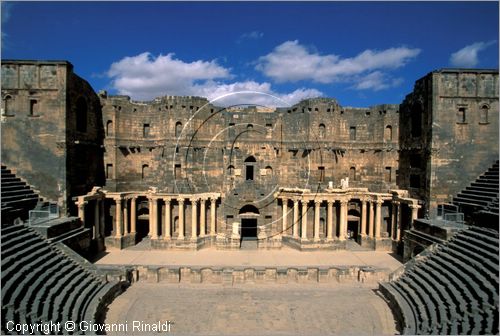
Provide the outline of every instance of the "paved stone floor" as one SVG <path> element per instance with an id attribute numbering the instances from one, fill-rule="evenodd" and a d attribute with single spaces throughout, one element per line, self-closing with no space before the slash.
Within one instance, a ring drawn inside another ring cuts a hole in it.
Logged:
<path id="1" fill-rule="evenodd" d="M 147 324 L 168 321 L 172 322 L 170 334 L 175 335 L 392 335 L 396 333 L 393 317 L 386 303 L 369 287 L 354 283 L 350 284 L 278 285 L 245 285 L 230 287 L 219 285 L 186 285 L 138 282 L 133 285 L 110 305 L 106 320 L 107 323 L 123 323 L 127 320 L 128 334 L 139 335 L 153 334 L 144 332 L 132 331 L 132 321 L 142 321 Z M 124 333 L 107 332 L 111 335 L 120 335 Z"/>
<path id="2" fill-rule="evenodd" d="M 279 250 L 235 250 L 227 251 L 210 248 L 197 251 L 154 250 L 135 247 L 122 250 L 110 249 L 99 259 L 94 262 L 99 265 L 163 265 L 176 266 L 180 265 L 191 266 L 306 266 L 369 266 L 387 269 L 391 271 L 396 269 L 402 265 L 400 260 L 391 253 L 387 252 L 377 252 L 369 250 L 347 250 L 302 252 L 286 247 Z"/>

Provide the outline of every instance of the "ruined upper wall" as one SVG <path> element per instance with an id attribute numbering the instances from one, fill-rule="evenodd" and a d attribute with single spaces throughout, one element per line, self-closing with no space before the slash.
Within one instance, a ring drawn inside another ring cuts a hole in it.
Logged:
<path id="1" fill-rule="evenodd" d="M 383 105 L 366 108 L 343 108 L 335 99 L 319 98 L 305 100 L 291 107 L 273 108 L 264 108 L 256 106 L 227 108 L 213 105 L 203 98 L 195 97 L 162 97 L 150 102 L 136 102 L 125 96 L 109 96 L 104 92 L 100 95 L 103 108 L 103 122 L 106 128 L 106 147 L 105 162 L 108 177 L 107 185 L 118 190 L 146 189 L 150 186 L 156 186 L 163 190 L 175 191 L 174 184 L 180 178 L 200 181 L 190 181 L 195 185 L 206 185 L 206 174 L 210 176 L 209 185 L 225 188 L 225 184 L 233 184 L 245 179 L 240 173 L 245 166 L 244 161 L 250 156 L 257 158 L 256 171 L 262 174 L 262 182 L 269 185 L 269 178 L 265 171 L 273 171 L 273 179 L 288 185 L 333 181 L 337 182 L 351 174 L 352 186 L 357 183 L 384 190 L 395 186 L 397 168 L 398 126 L 398 105 Z"/>
<path id="2" fill-rule="evenodd" d="M 98 183 L 103 184 L 102 147 L 103 130 L 99 99 L 86 81 L 74 74 L 71 63 L 64 61 L 23 61 L 2 60 L 2 163 L 15 170 L 17 175 L 23 178 L 37 189 L 46 200 L 57 201 L 65 213 L 72 204 L 71 197 L 88 190 Z"/>
<path id="3" fill-rule="evenodd" d="M 451 201 L 453 195 L 463 189 L 498 158 L 498 70 L 476 69 L 442 69 L 430 73 L 416 82 L 413 92 L 407 96 L 401 105 L 400 134 L 400 170 L 407 172 L 399 182 L 402 188 L 409 189 L 412 196 L 424 199 L 431 216 L 435 211 L 437 204 Z"/>

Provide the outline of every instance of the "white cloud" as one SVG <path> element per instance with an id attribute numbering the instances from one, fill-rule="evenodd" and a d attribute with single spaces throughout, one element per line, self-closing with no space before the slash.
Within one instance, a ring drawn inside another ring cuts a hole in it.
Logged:
<path id="1" fill-rule="evenodd" d="M 362 90 L 369 90 L 378 91 L 398 86 L 403 82 L 403 78 L 391 78 L 385 74 L 379 71 L 375 71 L 363 77 L 358 78 L 356 81 L 357 82 L 354 86 L 355 89 Z"/>
<path id="2" fill-rule="evenodd" d="M 264 33 L 259 31 L 253 31 L 245 33 L 244 33 L 238 37 L 237 43 L 240 43 L 244 41 L 245 40 L 256 40 L 261 39 L 264 35 Z"/>
<path id="3" fill-rule="evenodd" d="M 320 83 L 330 83 L 350 80 L 354 76 L 365 74 L 376 70 L 387 69 L 395 69 L 403 66 L 420 53 L 420 49 L 412 49 L 404 47 L 392 48 L 380 51 L 374 50 L 366 50 L 354 57 L 350 58 L 341 58 L 340 56 L 332 54 L 328 55 L 322 55 L 312 52 L 296 40 L 294 41 L 287 41 L 278 46 L 270 53 L 259 58 L 255 68 L 267 76 L 278 82 L 294 82 L 302 80 L 309 80 Z"/>
<path id="4" fill-rule="evenodd" d="M 218 78 L 231 78 L 230 70 L 218 65 L 214 60 L 209 62 L 200 60 L 188 63 L 173 58 L 174 54 L 160 55 L 155 58 L 148 52 L 143 53 L 132 57 L 126 57 L 112 64 L 108 72 L 108 76 L 112 78 L 112 86 L 117 89 L 120 93 L 132 96 L 136 99 L 146 99 L 167 94 L 174 95 L 180 95 L 184 94 L 191 89 L 196 81 L 205 80 L 212 80 Z"/>
<path id="5" fill-rule="evenodd" d="M 5 29 L 4 25 L 10 21 L 13 3 L 11 2 L 7 2 L 3 1 L 2 3 L 1 1 L 1 22 L 2 26 L 0 30 L 1 30 L 1 41 L 4 49 L 5 47 L 6 49 L 7 40 L 9 36 L 5 31 Z"/>
<path id="6" fill-rule="evenodd" d="M 495 43 L 495 41 L 491 41 L 487 42 L 477 42 L 467 46 L 451 54 L 450 61 L 451 65 L 458 67 L 475 67 L 479 62 L 478 57 L 478 53 L 491 45 Z"/>
<path id="7" fill-rule="evenodd" d="M 112 64 L 107 74 L 112 80 L 111 85 L 120 94 L 128 95 L 137 100 L 147 100 L 166 95 L 188 95 L 205 97 L 211 100 L 236 92 L 246 92 L 235 95 L 231 95 L 222 100 L 218 100 L 218 103 L 231 104 L 247 104 L 281 106 L 296 103 L 303 99 L 322 96 L 322 92 L 315 89 L 300 88 L 290 93 L 279 93 L 274 91 L 268 82 L 260 83 L 253 81 L 244 81 L 227 83 L 221 81 L 233 78 L 229 69 L 217 64 L 216 60 L 208 61 L 200 60 L 188 63 L 178 59 L 174 59 L 173 54 L 155 57 L 146 52 L 136 56 L 124 58 Z"/>

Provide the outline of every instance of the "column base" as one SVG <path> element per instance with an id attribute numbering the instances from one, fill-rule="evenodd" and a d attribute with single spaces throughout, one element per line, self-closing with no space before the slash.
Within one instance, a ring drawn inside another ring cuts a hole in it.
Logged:
<path id="1" fill-rule="evenodd" d="M 136 244 L 135 239 L 135 235 L 134 235 L 128 234 L 130 235 L 119 237 L 114 236 L 106 237 L 105 236 L 104 243 L 106 247 L 111 247 L 121 249 L 123 249 L 130 246 L 134 246 Z"/>

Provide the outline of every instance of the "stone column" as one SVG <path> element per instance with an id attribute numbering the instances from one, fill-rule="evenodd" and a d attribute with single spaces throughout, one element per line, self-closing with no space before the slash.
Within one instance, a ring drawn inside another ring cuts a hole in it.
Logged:
<path id="1" fill-rule="evenodd" d="M 319 241 L 320 239 L 320 234 L 319 230 L 320 222 L 320 207 L 321 201 L 317 200 L 315 200 L 315 204 L 314 221 L 314 239 L 315 241 Z"/>
<path id="2" fill-rule="evenodd" d="M 94 219 L 93 234 L 93 238 L 95 239 L 100 237 L 100 204 L 99 206 L 100 200 L 98 199 L 95 200 L 94 213 Z"/>
<path id="3" fill-rule="evenodd" d="M 170 199 L 164 199 L 165 205 L 165 222 L 163 232 L 163 239 L 169 240 L 171 237 L 171 214 L 170 203 Z"/>
<path id="4" fill-rule="evenodd" d="M 412 221 L 418 218 L 418 210 L 420 207 L 418 205 L 414 204 L 410 204 L 409 206 L 412 210 Z"/>
<path id="5" fill-rule="evenodd" d="M 374 206 L 373 201 L 370 201 L 369 204 L 369 234 L 368 232 L 369 237 L 374 237 Z"/>
<path id="6" fill-rule="evenodd" d="M 332 241 L 333 239 L 333 202 L 330 200 L 328 200 L 327 203 L 327 239 L 328 241 Z"/>
<path id="7" fill-rule="evenodd" d="M 150 198 L 148 199 L 149 209 L 149 236 L 151 237 L 153 230 L 153 210 L 152 199 Z"/>
<path id="8" fill-rule="evenodd" d="M 178 199 L 179 207 L 179 230 L 178 239 L 184 239 L 184 199 Z"/>
<path id="9" fill-rule="evenodd" d="M 122 216 L 121 202 L 121 198 L 115 198 L 116 206 L 116 212 L 115 217 L 116 215 L 115 222 L 115 237 L 117 238 L 121 238 L 122 236 L 122 220 L 121 216 Z"/>
<path id="10" fill-rule="evenodd" d="M 105 235 L 105 198 L 102 198 L 99 205 L 100 205 L 100 233 L 101 237 L 104 237 Z"/>
<path id="11" fill-rule="evenodd" d="M 192 239 L 196 240 L 197 236 L 197 205 L 198 199 L 195 198 L 191 200 L 192 207 L 191 228 L 191 239 Z"/>
<path id="12" fill-rule="evenodd" d="M 345 200 L 341 200 L 340 203 L 341 208 L 340 209 L 340 221 L 339 236 L 339 240 L 345 240 L 346 238 L 347 220 L 346 216 L 347 210 L 347 201 Z"/>
<path id="13" fill-rule="evenodd" d="M 376 203 L 375 223 L 375 238 L 380 238 L 381 224 L 381 206 L 383 201 L 381 200 L 377 200 Z"/>
<path id="14" fill-rule="evenodd" d="M 214 236 L 215 234 L 216 236 L 216 199 L 212 197 L 211 200 L 210 210 L 211 214 L 211 218 L 210 235 Z"/>
<path id="15" fill-rule="evenodd" d="M 366 209 L 366 202 L 365 200 L 361 200 L 361 236 L 365 236 L 366 234 L 366 214 L 367 216 Z"/>
<path id="16" fill-rule="evenodd" d="M 392 239 L 396 239 L 397 222 L 397 214 L 399 211 L 398 209 L 399 203 L 398 201 L 394 201 L 392 204 L 392 208 L 391 225 L 391 237 Z"/>
<path id="17" fill-rule="evenodd" d="M 204 237 L 206 234 L 206 200 L 205 198 L 201 198 L 200 201 L 200 237 Z"/>
<path id="18" fill-rule="evenodd" d="M 137 211 L 136 203 L 136 199 L 134 196 L 131 200 L 131 214 L 130 218 L 131 226 L 131 234 L 136 234 L 136 222 L 137 218 L 136 209 Z"/>
<path id="19" fill-rule="evenodd" d="M 282 234 L 286 234 L 287 228 L 287 211 L 288 213 L 287 205 L 288 199 L 284 198 L 282 200 L 282 218 L 283 222 L 282 229 Z"/>
<path id="20" fill-rule="evenodd" d="M 411 227 L 413 227 L 413 223 L 418 217 L 418 209 L 421 207 L 416 204 L 412 203 L 413 204 L 409 204 L 409 208 L 410 207 L 412 211 L 411 220 Z"/>
<path id="21" fill-rule="evenodd" d="M 396 239 L 398 242 L 401 238 L 403 218 L 402 215 L 402 204 L 400 204 L 400 205 L 398 208 L 398 212 L 397 216 L 398 218 L 398 222 L 396 234 Z"/>
<path id="22" fill-rule="evenodd" d="M 152 220 L 152 226 L 151 239 L 158 239 L 158 203 L 156 198 L 154 198 L 151 200 L 152 204 L 152 209 L 151 214 L 153 215 L 149 218 Z"/>
<path id="23" fill-rule="evenodd" d="M 302 200 L 302 219 L 301 238 L 303 240 L 307 240 L 307 205 L 308 201 L 306 200 Z"/>
<path id="24" fill-rule="evenodd" d="M 294 238 L 298 238 L 299 237 L 298 233 L 298 229 L 299 223 L 298 224 L 299 216 L 299 201 L 296 199 L 294 199 L 294 203 L 293 222 L 293 236 Z"/>
<path id="25" fill-rule="evenodd" d="M 127 235 L 128 235 L 129 232 L 128 227 L 128 199 L 124 199 L 123 208 L 123 218 L 124 234 Z"/>
<path id="26" fill-rule="evenodd" d="M 78 216 L 83 224 L 85 224 L 85 205 L 89 202 L 82 200 L 77 203 L 78 209 Z"/>

